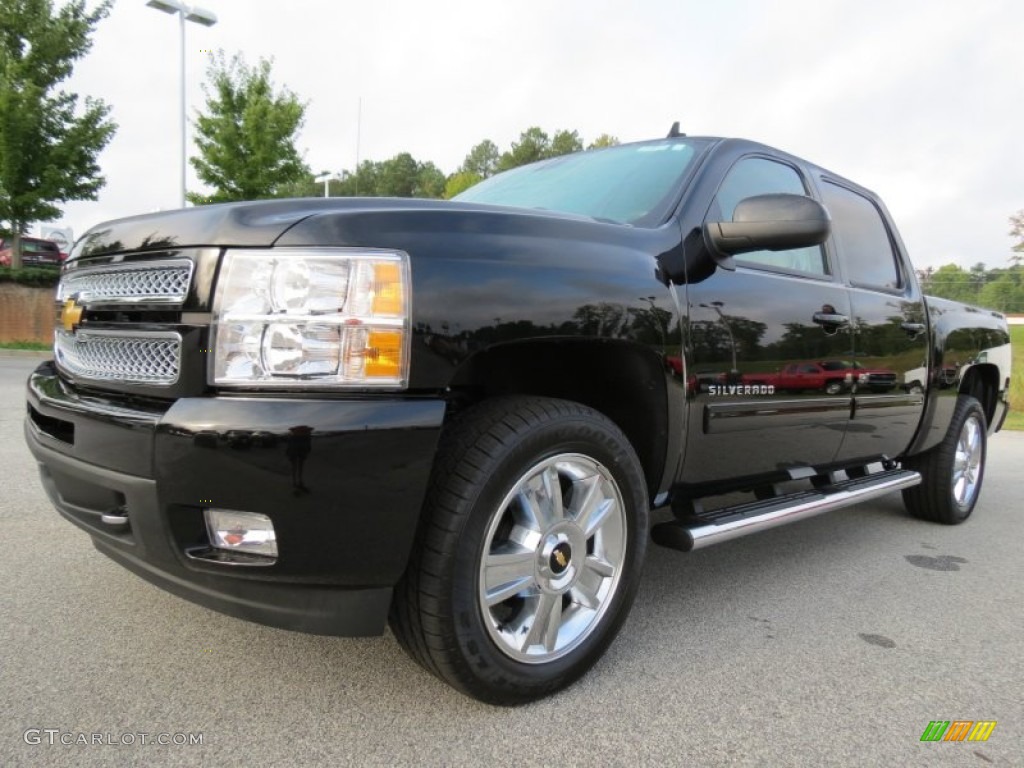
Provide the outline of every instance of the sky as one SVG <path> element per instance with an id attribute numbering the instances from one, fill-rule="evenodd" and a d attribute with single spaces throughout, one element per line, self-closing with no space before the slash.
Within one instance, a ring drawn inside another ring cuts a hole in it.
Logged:
<path id="1" fill-rule="evenodd" d="M 947 264 L 1005 266 L 1011 253 L 1008 217 L 1024 205 L 1024 4 L 1018 0 L 829 0 L 586 0 L 471 0 L 202 0 L 219 18 L 215 27 L 186 24 L 186 83 L 189 117 L 204 105 L 203 86 L 212 49 L 243 54 L 249 63 L 270 57 L 276 85 L 288 87 L 309 105 L 297 145 L 313 171 L 353 169 L 357 159 L 383 160 L 403 151 L 452 173 L 474 144 L 488 138 L 504 150 L 528 127 L 578 130 L 586 143 L 605 132 L 627 141 L 662 137 L 676 119 L 687 134 L 750 138 L 796 154 L 866 186 L 883 197 L 918 268 Z M 75 237 L 102 220 L 177 207 L 179 157 L 177 19 L 146 6 L 145 0 L 118 0 L 66 87 L 107 101 L 120 128 L 99 159 L 106 184 L 97 201 L 68 203 L 60 223 L 73 228 Z M 188 189 L 203 189 L 189 167 Z"/>

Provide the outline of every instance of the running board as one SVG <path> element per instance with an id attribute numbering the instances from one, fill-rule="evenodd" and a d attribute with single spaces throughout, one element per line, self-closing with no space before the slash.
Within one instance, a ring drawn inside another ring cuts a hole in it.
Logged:
<path id="1" fill-rule="evenodd" d="M 880 472 L 861 478 L 847 480 L 817 489 L 798 492 L 765 500 L 746 503 L 714 510 L 700 517 L 685 521 L 674 520 L 656 525 L 651 530 L 653 541 L 659 545 L 687 552 L 761 531 L 769 528 L 804 519 L 917 485 L 921 482 L 921 475 L 915 471 L 895 469 Z"/>

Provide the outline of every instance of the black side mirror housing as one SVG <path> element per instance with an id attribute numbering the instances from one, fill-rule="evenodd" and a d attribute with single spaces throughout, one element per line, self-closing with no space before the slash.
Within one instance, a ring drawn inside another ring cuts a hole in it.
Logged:
<path id="1" fill-rule="evenodd" d="M 784 250 L 819 245 L 828 238 L 831 227 L 831 220 L 826 208 L 808 196 L 780 193 L 747 197 L 737 204 L 731 222 L 708 222 L 703 227 L 704 244 L 722 267 L 731 268 L 731 255 L 758 250 Z"/>

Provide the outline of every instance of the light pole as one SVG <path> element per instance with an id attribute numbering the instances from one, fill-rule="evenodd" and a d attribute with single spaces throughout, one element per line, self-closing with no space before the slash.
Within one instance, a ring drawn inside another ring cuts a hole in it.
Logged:
<path id="1" fill-rule="evenodd" d="M 662 343 L 662 353 L 664 353 L 667 345 L 666 333 L 666 329 L 661 317 L 657 312 L 657 308 L 655 302 L 657 297 L 653 296 L 638 297 L 638 300 L 647 302 L 650 306 L 649 312 L 652 318 L 657 324 Z"/>
<path id="2" fill-rule="evenodd" d="M 201 8 L 190 6 L 177 0 L 148 0 L 148 6 L 169 14 L 175 14 L 179 15 L 180 47 L 179 53 L 180 63 L 180 87 L 179 91 L 180 113 L 180 166 L 179 201 L 180 207 L 185 208 L 186 170 L 186 109 L 185 86 L 185 21 L 191 21 L 209 27 L 217 23 L 217 16 L 211 12 Z"/>
<path id="3" fill-rule="evenodd" d="M 735 376 L 738 372 L 737 350 L 734 336 L 731 327 L 722 310 L 725 302 L 717 301 L 713 301 L 709 303 L 700 303 L 699 306 L 703 308 L 708 308 L 714 310 L 717 314 L 721 323 L 726 330 L 730 342 L 732 362 L 732 369 L 731 373 Z"/>
<path id="4" fill-rule="evenodd" d="M 329 172 L 325 172 L 314 179 L 315 183 L 324 183 L 324 196 L 325 198 L 329 197 L 329 187 L 330 181 L 341 181 L 345 178 L 337 174 L 333 174 Z"/>

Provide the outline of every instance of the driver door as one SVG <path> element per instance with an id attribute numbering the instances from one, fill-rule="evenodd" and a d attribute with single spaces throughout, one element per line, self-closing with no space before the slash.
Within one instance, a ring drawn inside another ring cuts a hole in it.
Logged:
<path id="1" fill-rule="evenodd" d="M 851 414 L 852 394 L 848 389 L 827 393 L 823 387 L 782 386 L 785 372 L 799 371 L 823 359 L 847 356 L 851 348 L 849 291 L 838 278 L 823 247 L 817 246 L 782 251 L 759 251 L 735 256 L 736 271 L 717 270 L 709 279 L 686 285 L 688 316 L 686 344 L 691 370 L 714 371 L 713 383 L 692 389 L 688 395 L 687 449 L 682 478 L 683 482 L 703 482 L 759 474 L 801 465 L 828 463 L 837 455 Z M 730 221 L 737 202 L 748 197 L 772 193 L 812 195 L 803 171 L 785 159 L 760 155 L 742 156 L 725 175 L 706 218 Z"/>

